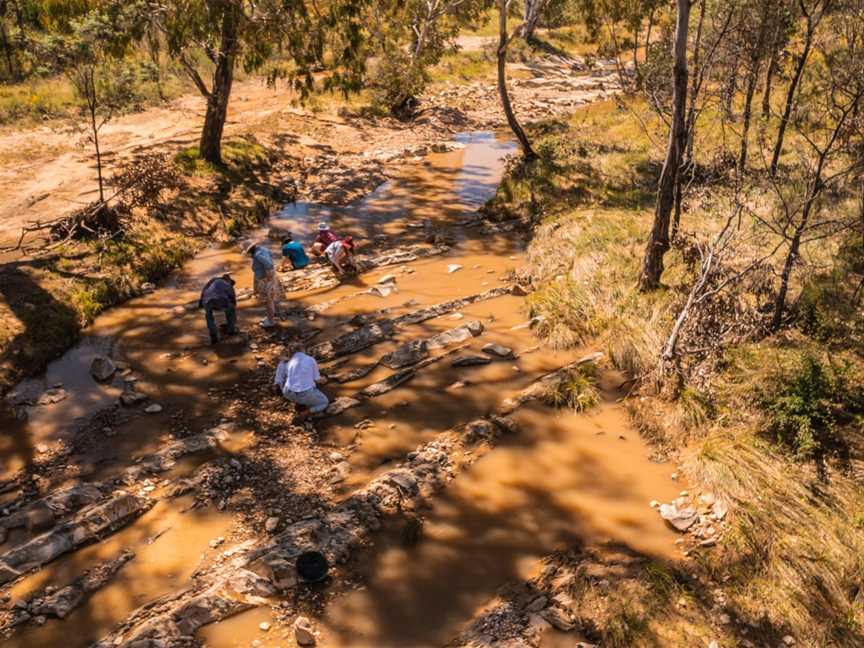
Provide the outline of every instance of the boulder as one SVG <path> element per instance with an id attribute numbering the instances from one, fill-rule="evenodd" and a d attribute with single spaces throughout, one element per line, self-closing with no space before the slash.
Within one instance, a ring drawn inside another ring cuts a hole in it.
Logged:
<path id="1" fill-rule="evenodd" d="M 481 350 L 488 355 L 503 358 L 509 358 L 514 354 L 512 349 L 496 343 L 490 343 L 483 346 Z"/>
<path id="2" fill-rule="evenodd" d="M 491 360 L 489 357 L 476 355 L 464 355 L 458 357 L 451 362 L 451 366 L 456 367 L 469 367 L 490 364 Z"/>
<path id="3" fill-rule="evenodd" d="M 103 356 L 95 356 L 91 362 L 90 367 L 90 374 L 97 382 L 106 382 L 112 377 L 117 369 L 115 365 L 110 358 Z"/>
<path id="4" fill-rule="evenodd" d="M 429 356 L 429 351 L 427 342 L 423 340 L 412 340 L 400 346 L 391 353 L 384 356 L 380 363 L 392 369 L 400 369 L 415 364 Z"/>

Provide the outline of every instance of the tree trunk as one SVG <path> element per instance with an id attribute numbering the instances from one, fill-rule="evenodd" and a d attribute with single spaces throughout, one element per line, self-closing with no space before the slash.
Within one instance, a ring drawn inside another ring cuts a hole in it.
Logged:
<path id="1" fill-rule="evenodd" d="M 678 182 L 682 153 L 686 143 L 686 108 L 688 84 L 687 47 L 689 24 L 690 0 L 677 0 L 677 17 L 674 50 L 673 87 L 673 112 L 666 157 L 660 178 L 653 226 L 647 246 L 641 274 L 639 280 L 639 288 L 644 291 L 654 289 L 659 286 L 663 270 L 663 258 L 670 245 L 669 237 L 670 219 L 675 200 L 676 187 Z"/>
<path id="2" fill-rule="evenodd" d="M 815 29 L 815 24 L 812 18 L 808 16 L 808 24 L 803 51 L 797 61 L 795 71 L 787 92 L 784 110 L 779 127 L 771 162 L 770 171 L 772 177 L 776 175 L 780 157 L 782 153 L 786 130 L 794 109 L 797 90 L 805 68 L 812 46 Z"/>
<path id="3" fill-rule="evenodd" d="M 526 0 L 524 4 L 523 23 L 523 33 L 525 38 L 529 43 L 532 42 L 535 36 L 535 32 L 539 18 L 539 12 L 536 5 L 539 0 Z"/>
<path id="4" fill-rule="evenodd" d="M 778 64 L 778 54 L 776 46 L 772 48 L 772 52 L 767 69 L 766 74 L 763 93 L 761 110 L 763 119 L 770 118 L 772 87 Z"/>
<path id="5" fill-rule="evenodd" d="M 723 109 L 725 118 L 731 121 L 734 117 L 734 99 L 737 88 L 737 73 L 738 63 L 736 60 L 732 69 L 723 91 L 724 95 Z"/>
<path id="6" fill-rule="evenodd" d="M 212 88 L 207 100 L 207 109 L 199 147 L 201 158 L 213 164 L 222 164 L 221 149 L 222 137 L 227 116 L 227 111 L 233 80 L 234 67 L 237 47 L 240 13 L 239 6 L 231 1 L 224 5 L 222 20 L 220 48 Z"/>
<path id="7" fill-rule="evenodd" d="M 739 174 L 743 174 L 746 168 L 748 153 L 749 135 L 752 113 L 752 103 L 758 81 L 758 62 L 753 61 L 753 67 L 748 74 L 743 111 L 743 118 L 741 144 L 739 158 L 738 162 Z"/>
<path id="8" fill-rule="evenodd" d="M 808 217 L 802 215 L 802 219 L 796 229 L 785 261 L 783 270 L 781 274 L 779 290 L 775 302 L 771 326 L 771 330 L 775 332 L 780 329 L 785 312 L 786 302 L 791 274 L 799 254 L 801 239 L 804 230 L 809 219 L 809 209 L 807 209 Z"/>
<path id="9" fill-rule="evenodd" d="M 506 76 L 506 58 L 509 41 L 507 30 L 507 8 L 509 4 L 507 0 L 499 0 L 498 6 L 499 10 L 499 45 L 497 53 L 498 88 L 504 112 L 510 127 L 520 144 L 525 158 L 529 160 L 536 158 L 537 156 L 527 136 L 518 121 L 512 107 L 507 89 Z"/>

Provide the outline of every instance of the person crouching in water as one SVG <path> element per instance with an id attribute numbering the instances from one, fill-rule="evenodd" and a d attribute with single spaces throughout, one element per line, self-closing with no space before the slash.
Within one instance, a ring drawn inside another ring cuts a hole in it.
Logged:
<path id="1" fill-rule="evenodd" d="M 214 311 L 224 311 L 226 320 L 227 335 L 232 336 L 237 334 L 236 323 L 236 296 L 234 288 L 235 282 L 231 276 L 227 273 L 221 276 L 212 278 L 203 287 L 197 307 L 205 309 L 205 318 L 210 337 L 210 342 L 212 346 L 219 342 L 219 331 L 215 322 Z"/>
<path id="2" fill-rule="evenodd" d="M 254 278 L 254 292 L 265 304 L 267 317 L 259 323 L 263 328 L 269 328 L 276 325 L 275 321 L 281 292 L 281 287 L 275 271 L 275 265 L 271 252 L 266 247 L 256 244 L 251 244 L 245 252 L 252 257 L 252 267 Z"/>
<path id="3" fill-rule="evenodd" d="M 309 263 L 309 259 L 300 243 L 294 240 L 292 235 L 288 232 L 283 239 L 281 248 L 283 256 L 282 271 L 297 270 L 307 267 Z"/>
<path id="4" fill-rule="evenodd" d="M 354 245 L 352 237 L 346 237 L 345 239 L 331 243 L 326 249 L 325 253 L 339 275 L 344 275 L 347 271 L 356 272 L 356 266 L 354 258 Z"/>
<path id="5" fill-rule="evenodd" d="M 284 397 L 297 405 L 297 417 L 300 422 L 312 415 L 325 411 L 330 401 L 325 394 L 318 389 L 317 384 L 322 380 L 316 360 L 305 353 L 305 346 L 301 341 L 291 343 L 288 347 L 288 354 L 281 359 L 278 365 L 274 379 L 274 389 L 279 390 Z"/>
<path id="6" fill-rule="evenodd" d="M 323 255 L 328 247 L 333 243 L 339 240 L 339 238 L 330 228 L 327 222 L 322 221 L 318 227 L 318 233 L 312 246 L 312 253 L 319 257 Z"/>

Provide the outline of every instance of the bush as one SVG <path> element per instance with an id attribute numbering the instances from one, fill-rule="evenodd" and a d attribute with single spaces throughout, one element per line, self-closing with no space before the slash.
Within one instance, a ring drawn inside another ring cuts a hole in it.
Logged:
<path id="1" fill-rule="evenodd" d="M 583 412 L 595 406 L 599 401 L 599 393 L 597 388 L 596 367 L 592 364 L 584 364 L 570 370 L 548 387 L 544 400 L 551 406 L 559 408 L 567 407 L 579 412 Z"/>
<path id="2" fill-rule="evenodd" d="M 775 374 L 776 383 L 771 390 L 763 387 L 758 395 L 758 404 L 767 416 L 767 430 L 776 442 L 790 450 L 799 458 L 806 459 L 820 455 L 833 446 L 843 445 L 838 433 L 839 428 L 860 418 L 864 411 L 864 387 L 849 363 L 822 362 L 813 355 L 806 354 L 792 370 Z"/>

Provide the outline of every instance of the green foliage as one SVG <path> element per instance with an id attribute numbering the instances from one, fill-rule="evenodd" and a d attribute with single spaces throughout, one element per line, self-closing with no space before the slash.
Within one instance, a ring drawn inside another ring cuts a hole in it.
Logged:
<path id="1" fill-rule="evenodd" d="M 549 385 L 544 395 L 544 399 L 550 406 L 558 408 L 567 407 L 579 412 L 583 412 L 595 406 L 599 401 L 599 393 L 597 387 L 596 366 L 592 363 L 578 365 Z"/>
<path id="2" fill-rule="evenodd" d="M 798 457 L 805 460 L 829 450 L 841 441 L 838 435 L 838 428 L 857 419 L 860 425 L 864 411 L 864 384 L 861 380 L 862 376 L 847 362 L 822 361 L 813 355 L 806 353 L 789 367 L 775 372 L 769 384 L 760 388 L 756 402 L 766 415 L 766 431 L 773 436 L 776 442 L 792 451 Z"/>

